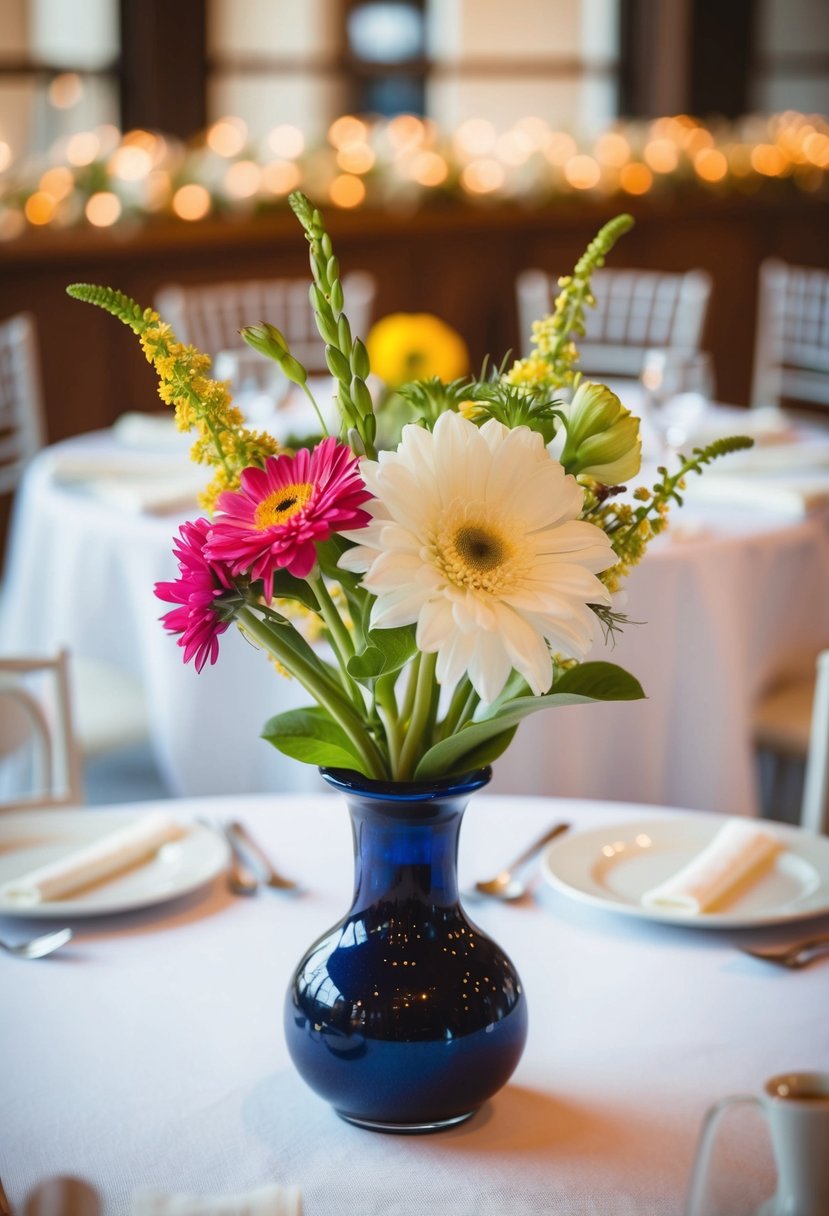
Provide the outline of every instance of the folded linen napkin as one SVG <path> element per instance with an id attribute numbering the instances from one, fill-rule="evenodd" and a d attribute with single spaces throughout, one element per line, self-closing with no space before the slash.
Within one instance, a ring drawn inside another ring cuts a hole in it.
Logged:
<path id="1" fill-rule="evenodd" d="M 302 1216 L 302 1205 L 301 1194 L 298 1187 L 273 1184 L 243 1193 L 207 1196 L 181 1194 L 170 1194 L 147 1188 L 143 1188 L 134 1192 L 132 1198 L 132 1216 Z"/>
<path id="2" fill-rule="evenodd" d="M 722 826 L 705 848 L 673 876 L 641 895 L 641 903 L 650 909 L 667 910 L 693 915 L 707 912 L 727 897 L 741 883 L 759 878 L 768 868 L 784 846 L 774 833 L 745 820 L 733 819 Z"/>
<path id="3" fill-rule="evenodd" d="M 185 831 L 164 812 L 153 812 L 84 845 L 53 862 L 45 864 L 0 885 L 0 898 L 23 907 L 59 899 L 111 876 L 129 866 L 154 856 L 164 844 L 181 838 Z"/>

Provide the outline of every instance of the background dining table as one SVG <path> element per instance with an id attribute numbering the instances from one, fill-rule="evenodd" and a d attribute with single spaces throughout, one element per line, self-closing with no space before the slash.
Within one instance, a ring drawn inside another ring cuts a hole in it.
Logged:
<path id="1" fill-rule="evenodd" d="M 638 676 L 648 700 L 553 710 L 527 719 L 497 770 L 494 788 L 500 792 L 627 799 L 750 815 L 758 811 L 757 769 L 751 741 L 751 715 L 757 696 L 779 677 L 808 669 L 829 635 L 829 432 L 814 433 L 798 450 L 816 453 L 824 494 L 799 510 L 797 502 L 754 482 L 754 498 L 690 497 L 683 509 L 673 508 L 669 533 L 657 539 L 627 581 L 622 608 L 630 623 L 606 645 L 600 635 L 591 657 L 616 662 Z M 127 425 L 74 438 L 47 449 L 28 467 L 16 504 L 7 568 L 0 652 L 45 654 L 63 645 L 81 659 L 113 663 L 139 679 L 146 691 L 153 753 L 167 790 L 175 795 L 320 789 L 317 773 L 287 760 L 258 736 L 273 713 L 308 702 L 302 688 L 276 674 L 269 663 L 233 629 L 222 636 L 219 662 L 198 674 L 181 662 L 181 651 L 158 623 L 167 606 L 153 596 L 154 583 L 177 576 L 171 543 L 181 520 L 195 516 L 195 489 L 207 476 L 187 460 L 188 437 L 176 434 L 169 418 L 126 416 Z M 726 429 L 749 425 L 750 412 L 731 410 Z M 719 491 L 735 484 L 733 477 L 719 480 Z M 715 483 L 712 471 L 699 484 Z"/>
<path id="2" fill-rule="evenodd" d="M 233 896 L 222 873 L 186 895 L 132 911 L 74 920 L 75 939 L 55 955 L 36 963 L 0 956 L 0 1034 L 3 1062 L 0 1090 L 0 1175 L 15 1212 L 24 1212 L 38 1188 L 57 1177 L 75 1177 L 96 1190 L 102 1216 L 126 1216 L 136 1188 L 216 1196 L 273 1183 L 300 1186 L 307 1216 L 423 1216 L 681 1216 L 701 1120 L 708 1105 L 729 1092 L 757 1092 L 764 1077 L 787 1070 L 827 1068 L 826 961 L 794 973 L 744 955 L 738 945 L 798 937 L 805 925 L 717 929 L 660 923 L 575 899 L 536 876 L 531 896 L 519 903 L 467 902 L 469 915 L 507 950 L 523 978 L 530 1016 L 529 1043 L 512 1081 L 466 1124 L 434 1136 L 374 1134 L 345 1123 L 303 1084 L 289 1061 L 282 1033 L 282 1005 L 294 966 L 305 948 L 347 911 L 353 884 L 349 817 L 338 795 L 328 794 L 191 799 L 118 808 L 125 814 L 164 809 L 183 822 L 241 817 L 282 868 L 305 884 L 303 896 Z M 517 848 L 555 820 L 568 821 L 574 832 L 603 828 L 609 840 L 643 820 L 670 834 L 687 813 L 632 804 L 499 796 L 481 792 L 471 802 L 460 836 L 461 887 L 498 868 Z M 774 1185 L 769 1142 L 758 1124 L 734 1116 L 713 1181 L 728 1216 L 749 1216 Z M 53 922 L 0 915 L 0 937 L 23 937 Z M 825 914 L 807 926 L 829 929 Z M 103 809 L 81 811 L 93 820 Z"/>

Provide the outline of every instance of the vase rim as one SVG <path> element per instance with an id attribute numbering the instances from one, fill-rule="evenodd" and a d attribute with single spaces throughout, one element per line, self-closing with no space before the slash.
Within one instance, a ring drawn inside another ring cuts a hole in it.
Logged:
<path id="1" fill-rule="evenodd" d="M 462 774 L 438 779 L 427 783 L 386 781 L 371 779 L 354 770 L 322 767 L 318 770 L 325 781 L 339 791 L 357 793 L 366 798 L 382 800 L 392 799 L 401 802 L 419 802 L 472 793 L 488 784 L 492 776 L 492 768 L 488 766 Z"/>

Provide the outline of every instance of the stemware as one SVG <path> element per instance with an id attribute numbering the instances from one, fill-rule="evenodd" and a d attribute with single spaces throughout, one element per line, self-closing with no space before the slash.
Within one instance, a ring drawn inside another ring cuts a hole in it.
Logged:
<path id="1" fill-rule="evenodd" d="M 640 373 L 640 380 L 643 391 L 643 420 L 655 435 L 661 448 L 660 455 L 669 455 L 685 445 L 715 395 L 715 384 L 712 360 L 709 352 L 671 348 L 653 348 L 645 352 Z"/>

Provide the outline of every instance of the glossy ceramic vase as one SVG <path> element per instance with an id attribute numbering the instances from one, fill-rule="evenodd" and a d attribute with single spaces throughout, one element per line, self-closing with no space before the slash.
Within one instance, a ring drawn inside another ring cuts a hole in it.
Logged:
<path id="1" fill-rule="evenodd" d="M 469 921 L 459 903 L 457 880 L 458 837 L 463 813 L 471 794 L 489 782 L 489 768 L 427 786 L 379 783 L 345 770 L 322 770 L 326 781 L 344 794 L 352 820 L 355 862 L 355 900 L 345 917 L 310 948 L 297 967 L 285 1001 L 285 1030 L 289 1052 L 302 1078 L 346 1120 L 373 1130 L 393 1132 L 433 1132 L 466 1120 L 507 1082 L 521 1057 L 527 1034 L 526 1001 L 517 971 L 503 950 Z"/>

